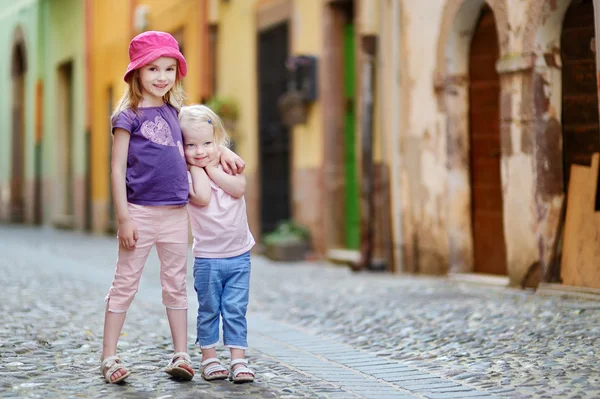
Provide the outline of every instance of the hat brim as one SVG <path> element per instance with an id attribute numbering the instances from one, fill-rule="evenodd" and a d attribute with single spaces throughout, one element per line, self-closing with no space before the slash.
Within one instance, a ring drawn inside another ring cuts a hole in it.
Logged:
<path id="1" fill-rule="evenodd" d="M 181 78 L 185 77 L 187 73 L 187 64 L 183 55 L 179 51 L 175 50 L 171 47 L 163 47 L 161 48 L 156 48 L 131 61 L 128 66 L 124 77 L 124 81 L 127 82 L 130 75 L 134 70 L 140 68 L 161 57 L 171 57 L 177 59 L 178 62 L 179 76 Z"/>

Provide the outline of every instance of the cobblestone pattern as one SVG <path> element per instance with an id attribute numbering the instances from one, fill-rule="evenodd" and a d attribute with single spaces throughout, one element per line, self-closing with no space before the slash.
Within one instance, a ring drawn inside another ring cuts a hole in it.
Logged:
<path id="1" fill-rule="evenodd" d="M 299 327 L 308 333 L 327 338 L 404 365 L 503 397 L 520 398 L 600 398 L 600 365 L 597 360 L 600 343 L 600 303 L 543 297 L 520 291 L 486 288 L 434 278 L 404 277 L 363 273 L 354 274 L 346 269 L 315 264 L 275 264 L 255 256 L 253 263 L 250 311 Z M 290 367 L 278 359 L 250 350 L 248 356 L 259 377 L 256 384 L 237 386 L 227 382 L 207 384 L 198 375 L 190 384 L 170 381 L 160 370 L 167 362 L 171 350 L 166 316 L 154 299 L 159 297 L 157 269 L 145 270 L 139 294 L 128 316 L 119 350 L 134 372 L 127 385 L 117 387 L 104 384 L 98 370 L 104 296 L 114 267 L 115 248 L 114 239 L 89 237 L 55 231 L 0 227 L 0 279 L 4 288 L 0 294 L 0 311 L 4 320 L 0 325 L 0 397 L 219 397 L 346 398 L 336 385 Z M 445 393 L 433 396 L 444 398 L 453 396 Z M 193 361 L 200 363 L 197 351 Z"/>
<path id="2" fill-rule="evenodd" d="M 144 298 L 149 286 L 142 287 L 129 312 L 119 345 L 119 353 L 133 373 L 124 385 L 106 385 L 99 372 L 104 305 L 103 300 L 110 282 L 110 266 L 102 279 L 90 282 L 59 270 L 79 266 L 81 273 L 91 273 L 94 280 L 94 271 L 83 263 L 73 265 L 83 249 L 87 249 L 87 262 L 112 256 L 103 252 L 91 252 L 94 247 L 87 239 L 74 237 L 72 241 L 48 236 L 42 245 L 38 245 L 40 234 L 24 234 L 19 230 L 12 230 L 10 235 L 5 231 L 0 232 L 0 279 L 3 288 L 0 295 L 0 397 L 7 398 L 151 398 L 329 398 L 328 392 L 335 391 L 333 386 L 319 379 L 291 369 L 277 360 L 250 349 L 247 356 L 257 373 L 257 381 L 253 384 L 234 384 L 228 381 L 206 383 L 198 373 L 191 382 L 179 382 L 171 379 L 162 370 L 168 363 L 172 348 L 167 319 L 162 307 Z M 197 373 L 200 361 L 199 351 L 190 345 Z M 219 351 L 223 362 L 228 362 L 228 353 Z M 160 291 L 156 289 L 149 294 L 160 297 Z M 193 343 L 195 337 L 190 335 L 189 343 Z M 29 240 L 34 244 L 22 245 Z M 55 265 L 62 260 L 65 265 Z"/>
<path id="3" fill-rule="evenodd" d="M 253 272 L 253 309 L 268 310 L 270 317 L 300 326 L 317 335 L 327 336 L 387 359 L 399 360 L 404 364 L 503 396 L 525 398 L 600 398 L 600 303 L 534 295 L 528 292 L 456 283 L 442 278 L 404 277 L 351 272 L 345 268 L 265 262 Z"/>

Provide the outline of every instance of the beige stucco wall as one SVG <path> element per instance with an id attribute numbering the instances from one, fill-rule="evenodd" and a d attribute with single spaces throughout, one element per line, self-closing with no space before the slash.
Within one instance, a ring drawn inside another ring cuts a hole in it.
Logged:
<path id="1" fill-rule="evenodd" d="M 464 47 L 476 15 L 462 7 L 478 7 L 477 1 L 447 0 L 433 0 L 419 3 L 405 0 L 382 1 L 381 24 L 381 57 L 383 64 L 378 73 L 380 79 L 392 80 L 382 97 L 384 136 L 392 145 L 387 154 L 390 164 L 399 167 L 399 172 L 392 167 L 391 186 L 392 198 L 398 201 L 392 205 L 396 270 L 442 273 L 448 271 L 469 271 L 472 266 L 469 256 L 458 257 L 460 264 L 456 267 L 451 251 L 472 251 L 470 232 L 470 190 L 467 171 L 452 169 L 453 159 L 448 156 L 449 134 L 463 136 L 468 130 L 468 108 L 448 102 L 446 90 L 453 88 L 457 104 L 466 103 L 466 87 L 460 81 L 466 65 Z M 540 258 L 539 244 L 549 246 L 549 231 L 555 230 L 547 212 L 540 216 L 539 201 L 535 200 L 536 182 L 534 155 L 534 128 L 532 70 L 533 64 L 524 52 L 526 38 L 537 31 L 538 16 L 531 17 L 535 10 L 530 1 L 492 0 L 488 2 L 494 11 L 502 54 L 497 67 L 501 77 L 501 116 L 502 146 L 501 171 L 503 190 L 505 236 L 509 277 L 513 285 L 518 284 L 530 265 Z M 545 202 L 551 213 L 556 211 L 556 197 Z M 551 97 L 556 96 L 556 84 L 550 89 Z"/>

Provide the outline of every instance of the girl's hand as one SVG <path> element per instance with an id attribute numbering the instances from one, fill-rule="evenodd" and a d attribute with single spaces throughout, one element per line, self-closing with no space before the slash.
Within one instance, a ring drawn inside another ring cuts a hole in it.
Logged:
<path id="1" fill-rule="evenodd" d="M 209 161 L 205 167 L 206 168 L 213 167 L 217 167 L 221 161 L 221 156 L 220 151 L 219 153 Z"/>
<path id="2" fill-rule="evenodd" d="M 135 249 L 135 246 L 139 237 L 138 235 L 137 228 L 133 221 L 130 220 L 123 223 L 119 226 L 118 235 L 119 242 L 120 246 L 124 249 Z"/>
<path id="3" fill-rule="evenodd" d="M 229 174 L 235 175 L 239 173 L 242 173 L 245 167 L 245 163 L 242 158 L 232 151 L 230 149 L 222 147 L 220 160 L 223 170 L 224 171 Z"/>

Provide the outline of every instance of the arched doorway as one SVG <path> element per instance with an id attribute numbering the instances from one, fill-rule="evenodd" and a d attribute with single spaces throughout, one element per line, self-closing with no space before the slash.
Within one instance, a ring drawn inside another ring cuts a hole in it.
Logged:
<path id="1" fill-rule="evenodd" d="M 18 41 L 13 48 L 12 55 L 12 71 L 11 69 L 12 81 L 12 147 L 10 204 L 10 221 L 16 223 L 23 223 L 25 220 L 25 203 L 24 199 L 25 179 L 25 119 L 24 115 L 25 107 L 25 76 L 27 67 L 25 47 L 22 41 Z"/>
<path id="2" fill-rule="evenodd" d="M 500 141 L 500 82 L 496 67 L 496 63 L 499 57 L 499 46 L 493 11 L 484 4 L 471 41 L 469 56 L 469 111 L 471 200 L 474 272 L 479 273 L 507 275 L 507 266 L 504 234 L 502 189 L 500 169 L 501 148 Z"/>
<path id="3" fill-rule="evenodd" d="M 600 151 L 600 141 L 597 86 L 595 57 L 593 40 L 595 35 L 593 0 L 573 0 L 566 12 L 561 35 L 562 81 L 562 96 L 561 100 L 562 112 L 564 187 L 566 192 L 570 174 L 570 168 L 571 164 L 590 165 L 592 153 Z"/>

